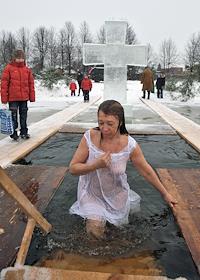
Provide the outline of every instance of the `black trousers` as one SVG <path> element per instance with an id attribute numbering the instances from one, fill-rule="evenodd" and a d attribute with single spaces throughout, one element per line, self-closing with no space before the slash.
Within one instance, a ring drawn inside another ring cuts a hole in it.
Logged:
<path id="1" fill-rule="evenodd" d="M 146 94 L 146 90 L 143 90 L 143 97 L 141 97 L 145 99 Z M 147 91 L 148 95 L 148 99 L 150 99 L 150 91 Z"/>
<path id="2" fill-rule="evenodd" d="M 18 127 L 18 112 L 19 112 L 20 130 L 20 135 L 25 135 L 28 133 L 27 122 L 27 113 L 28 109 L 27 105 L 27 101 L 11 101 L 13 102 L 9 102 L 9 109 L 11 110 L 12 116 L 13 125 L 14 131 L 15 132 Z"/>
<path id="3" fill-rule="evenodd" d="M 163 98 L 163 89 L 161 88 L 162 89 L 157 89 L 157 98 Z"/>
<path id="4" fill-rule="evenodd" d="M 81 85 L 82 81 L 78 81 L 79 88 L 78 91 L 79 96 L 80 95 L 81 89 Z"/>
<path id="5" fill-rule="evenodd" d="M 89 101 L 89 90 L 83 90 L 84 100 L 84 102 Z"/>

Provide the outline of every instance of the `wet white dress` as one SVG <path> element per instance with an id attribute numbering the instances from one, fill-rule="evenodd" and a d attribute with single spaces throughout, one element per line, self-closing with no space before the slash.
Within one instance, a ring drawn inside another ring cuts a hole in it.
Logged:
<path id="1" fill-rule="evenodd" d="M 136 141 L 130 136 L 128 136 L 128 145 L 122 150 L 120 152 L 111 154 L 111 163 L 109 167 L 105 168 L 101 168 L 87 174 L 79 177 L 77 200 L 70 208 L 70 214 L 76 214 L 84 218 L 98 220 L 103 222 L 107 221 L 117 226 L 123 225 L 128 223 L 128 217 L 130 212 L 138 212 L 140 209 L 140 196 L 135 192 L 131 190 L 127 181 L 126 166 L 132 152 L 136 146 Z M 89 156 L 86 162 L 91 162 L 100 156 L 106 152 L 104 152 L 93 144 L 90 137 L 90 132 L 89 130 L 83 135 L 86 139 L 89 151 Z"/>

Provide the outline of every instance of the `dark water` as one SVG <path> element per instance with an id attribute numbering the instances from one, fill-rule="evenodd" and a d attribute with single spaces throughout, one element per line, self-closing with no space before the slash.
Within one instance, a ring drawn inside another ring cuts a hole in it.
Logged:
<path id="1" fill-rule="evenodd" d="M 155 258 L 158 265 L 162 267 L 165 275 L 172 278 L 181 276 L 194 280 L 199 279 L 197 271 L 179 228 L 174 220 L 171 210 L 162 199 L 159 193 L 152 187 L 128 164 L 127 171 L 130 186 L 142 197 L 141 212 L 130 217 L 130 224 L 123 228 L 117 230 L 114 226 L 108 225 L 107 238 L 102 242 L 92 243 L 88 240 L 84 230 L 84 222 L 80 217 L 68 215 L 68 209 L 76 199 L 76 192 L 78 177 L 67 174 L 63 182 L 45 212 L 45 216 L 53 226 L 53 231 L 45 237 L 41 234 L 40 230 L 36 229 L 27 260 L 27 264 L 33 264 L 43 257 L 50 255 L 56 250 L 61 248 L 68 253 L 76 253 L 91 256 L 116 258 L 122 256 L 130 256 L 147 252 Z M 200 155 L 178 136 L 138 136 L 134 137 L 141 146 L 146 158 L 154 168 L 170 168 L 174 167 L 200 168 Z M 82 135 L 57 134 L 34 151 L 25 158 L 23 164 L 63 166 L 68 165 L 77 146 Z"/>
<path id="2" fill-rule="evenodd" d="M 175 106 L 177 107 L 170 105 L 169 106 L 170 108 L 175 111 L 191 120 L 197 123 L 198 124 L 200 124 L 200 106 L 191 106 L 187 105 L 183 106 Z"/>

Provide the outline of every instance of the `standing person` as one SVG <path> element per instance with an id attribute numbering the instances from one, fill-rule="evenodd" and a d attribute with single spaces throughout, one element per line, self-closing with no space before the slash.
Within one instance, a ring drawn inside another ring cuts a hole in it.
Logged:
<path id="1" fill-rule="evenodd" d="M 157 94 L 157 98 L 163 98 L 163 91 L 165 84 L 165 77 L 164 73 L 159 74 L 161 73 L 159 73 L 156 81 Z"/>
<path id="2" fill-rule="evenodd" d="M 72 80 L 70 83 L 69 87 L 71 91 L 71 96 L 75 96 L 75 92 L 77 88 L 75 81 L 76 80 Z"/>
<path id="3" fill-rule="evenodd" d="M 77 201 L 70 207 L 70 214 L 76 214 L 86 219 L 86 230 L 88 234 L 97 238 L 103 237 L 105 226 L 107 221 L 116 226 L 120 226 L 128 223 L 128 218 L 130 211 L 135 212 L 140 210 L 140 196 L 131 189 L 127 181 L 126 169 L 127 161 L 130 160 L 139 173 L 158 190 L 169 205 L 173 208 L 177 201 L 167 191 L 152 168 L 145 159 L 141 149 L 137 142 L 128 133 L 125 126 L 124 110 L 120 103 L 114 100 L 107 100 L 100 104 L 98 111 L 98 127 L 87 131 L 82 138 L 78 147 L 70 163 L 70 173 L 74 175 L 79 175 Z"/>
<path id="4" fill-rule="evenodd" d="M 154 83 L 153 74 L 151 70 L 148 66 L 146 66 L 142 74 L 141 78 L 141 82 L 143 85 L 142 89 L 143 93 L 142 99 L 143 97 L 145 100 L 146 90 L 148 94 L 148 99 L 150 99 L 150 93 L 153 92 L 154 87 Z"/>
<path id="5" fill-rule="evenodd" d="M 79 87 L 78 92 L 78 96 L 80 96 L 81 86 L 81 84 L 83 79 L 83 75 L 81 71 L 79 70 L 78 69 L 77 76 L 77 80 Z"/>
<path id="6" fill-rule="evenodd" d="M 16 141 L 19 137 L 17 133 L 18 123 L 18 113 L 19 111 L 20 131 L 20 135 L 22 139 L 29 139 L 30 135 L 28 134 L 27 121 L 27 113 L 28 109 L 27 102 L 35 102 L 35 98 L 34 81 L 32 73 L 30 69 L 26 66 L 25 61 L 25 55 L 23 50 L 16 50 L 14 53 L 13 59 L 5 68 L 2 74 L 1 83 L 1 102 L 4 104 L 9 103 L 9 108 L 12 113 L 12 117 L 14 132 L 10 137 Z"/>
<path id="7" fill-rule="evenodd" d="M 92 87 L 92 83 L 90 79 L 89 79 L 87 75 L 85 75 L 82 81 L 81 85 L 82 91 L 83 89 L 84 102 L 89 102 L 89 92 L 91 91 Z"/>

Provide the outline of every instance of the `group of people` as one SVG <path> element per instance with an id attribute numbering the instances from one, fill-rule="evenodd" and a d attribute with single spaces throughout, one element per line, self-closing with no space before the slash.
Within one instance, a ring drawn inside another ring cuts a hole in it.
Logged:
<path id="1" fill-rule="evenodd" d="M 149 67 L 147 65 L 141 75 L 141 82 L 143 86 L 142 87 L 143 94 L 142 99 L 143 97 L 145 100 L 146 95 L 146 91 L 147 93 L 147 99 L 150 99 L 150 94 L 153 93 L 154 93 L 154 78 L 153 73 Z M 157 94 L 157 98 L 163 98 L 163 91 L 165 84 L 165 76 L 163 72 L 157 74 L 156 84 Z"/>
<path id="2" fill-rule="evenodd" d="M 139 145 L 134 138 L 129 135 L 125 123 L 124 110 L 121 104 L 114 100 L 107 100 L 100 104 L 97 114 L 98 126 L 85 132 L 75 153 L 70 163 L 69 170 L 71 174 L 79 176 L 77 196 L 77 201 L 70 207 L 70 213 L 78 215 L 86 220 L 86 232 L 90 237 L 98 239 L 104 237 L 107 222 L 108 222 L 118 227 L 128 223 L 128 219 L 130 212 L 136 212 L 140 210 L 140 203 L 141 197 L 131 189 L 127 181 L 126 166 L 129 160 L 142 176 L 156 188 L 171 207 L 175 206 L 177 202 L 175 198 L 166 190 L 153 169 L 146 160 Z M 35 100 L 34 80 L 31 70 L 26 66 L 25 59 L 25 53 L 21 50 L 16 50 L 12 60 L 4 69 L 1 80 L 1 100 L 3 104 L 9 104 L 10 111 L 11 109 L 14 128 L 14 132 L 10 137 L 15 140 L 20 136 L 24 139 L 29 139 L 27 124 L 27 101 L 34 102 Z M 79 95 L 82 88 L 85 102 L 89 101 L 89 92 L 92 87 L 90 79 L 85 75 L 79 85 Z M 143 91 L 147 90 L 149 99 L 151 89 L 144 84 Z M 20 135 L 17 132 L 18 124 L 18 112 L 20 117 Z M 147 68 L 143 76 L 143 83 L 146 79 L 146 73 L 151 73 Z M 149 79 L 153 80 L 151 74 Z M 73 92 L 76 89 L 70 88 Z"/>
<path id="3" fill-rule="evenodd" d="M 25 52 L 19 49 L 14 52 L 11 62 L 7 64 L 5 68 L 2 73 L 1 80 L 1 102 L 5 110 L 8 107 L 11 112 L 12 117 L 13 129 L 14 133 L 9 136 L 16 141 L 20 138 L 19 137 L 26 140 L 30 138 L 30 134 L 28 132 L 27 121 L 28 105 L 28 101 L 35 102 L 35 95 L 34 80 L 33 75 L 31 69 L 26 66 Z M 79 96 L 82 89 L 85 102 L 89 102 L 89 93 L 92 88 L 92 83 L 87 75 L 83 75 L 79 70 L 78 72 L 77 79 L 79 87 L 78 92 Z M 75 92 L 77 88 L 75 80 L 70 83 L 71 96 L 75 96 Z M 18 121 L 20 124 L 20 129 L 18 134 Z"/>
<path id="4" fill-rule="evenodd" d="M 89 75 L 83 75 L 83 73 L 78 70 L 77 75 L 78 89 L 78 96 L 79 96 L 82 89 L 84 100 L 84 102 L 89 102 L 89 94 L 92 89 L 92 83 L 88 76 Z M 75 96 L 75 92 L 77 88 L 75 80 L 72 80 L 69 85 L 69 88 L 71 92 L 71 96 Z"/>

